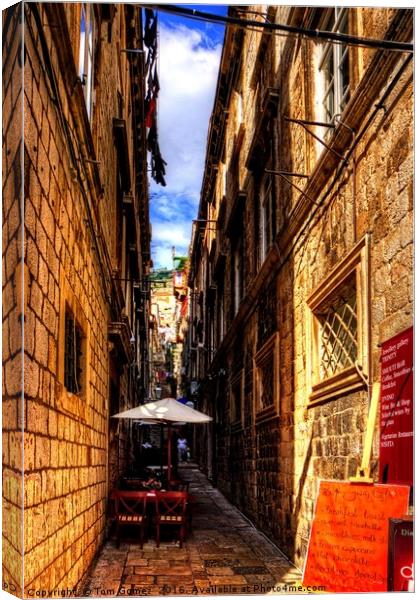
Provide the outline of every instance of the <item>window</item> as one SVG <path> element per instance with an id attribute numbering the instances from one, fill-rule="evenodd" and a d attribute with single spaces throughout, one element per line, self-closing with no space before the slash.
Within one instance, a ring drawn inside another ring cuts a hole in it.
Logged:
<path id="1" fill-rule="evenodd" d="M 365 385 L 368 372 L 368 321 L 367 317 L 368 307 L 368 237 L 362 239 L 350 253 L 335 267 L 331 273 L 313 293 L 307 301 L 310 313 L 307 333 L 309 345 L 307 349 L 309 386 L 310 391 L 309 398 L 310 403 L 319 402 L 354 391 Z"/>
<path id="2" fill-rule="evenodd" d="M 207 307 L 207 320 L 206 320 L 208 327 L 208 353 L 207 357 L 211 363 L 215 352 L 215 344 L 216 340 L 215 333 L 216 324 L 215 315 L 214 300 Z"/>
<path id="3" fill-rule="evenodd" d="M 357 361 L 357 320 L 356 281 L 354 272 L 348 282 L 344 282 L 342 286 L 325 302 L 325 306 L 317 308 L 316 317 L 319 323 L 320 345 L 320 376 L 321 380 L 331 377 L 345 368 L 352 366 Z"/>
<path id="4" fill-rule="evenodd" d="M 221 165 L 221 195 L 222 197 L 226 196 L 227 186 L 227 173 L 226 164 L 222 162 Z"/>
<path id="5" fill-rule="evenodd" d="M 273 221 L 272 198 L 272 182 L 271 177 L 265 176 L 259 189 L 258 222 L 258 266 L 260 267 L 263 263 L 267 255 L 273 239 Z"/>
<path id="6" fill-rule="evenodd" d="M 82 3 L 81 8 L 80 35 L 79 56 L 79 65 L 78 74 L 84 88 L 84 93 L 87 111 L 89 119 L 92 117 L 93 91 L 93 70 L 94 48 L 94 8 L 92 4 Z"/>
<path id="7" fill-rule="evenodd" d="M 64 384 L 67 391 L 78 395 L 82 390 L 82 368 L 83 354 L 82 349 L 83 333 L 76 321 L 71 311 L 68 308 L 65 315 L 65 331 L 64 364 Z"/>
<path id="8" fill-rule="evenodd" d="M 243 423 L 244 427 L 251 426 L 253 419 L 253 381 L 254 371 L 252 346 L 248 346 L 245 351 L 244 358 L 244 386 L 243 409 Z"/>
<path id="9" fill-rule="evenodd" d="M 73 289 L 64 273 L 60 274 L 60 299 L 59 322 L 57 346 L 57 386 L 56 403 L 57 409 L 67 414 L 75 415 L 83 421 L 86 417 L 90 398 L 89 378 L 90 358 L 90 327 L 80 301 L 76 296 Z"/>
<path id="10" fill-rule="evenodd" d="M 232 378 L 231 385 L 231 422 L 237 426 L 241 426 L 243 419 L 243 407 L 244 385 L 244 370 L 242 369 Z"/>
<path id="11" fill-rule="evenodd" d="M 256 420 L 261 421 L 278 415 L 279 405 L 279 391 L 280 387 L 279 374 L 279 345 L 278 334 L 276 331 L 257 353 L 255 357 L 254 380 L 254 391 Z"/>
<path id="12" fill-rule="evenodd" d="M 348 101 L 350 92 L 350 81 L 349 52 L 348 47 L 344 44 L 333 44 L 329 42 L 323 45 L 319 68 L 323 82 L 322 104 L 324 115 L 323 119 L 327 122 L 332 122 L 334 116 L 342 113 L 344 108 Z M 348 19 L 349 9 L 335 7 L 328 10 L 324 20 L 320 23 L 320 29 L 323 30 L 344 33 L 349 33 Z"/>
<path id="13" fill-rule="evenodd" d="M 242 90 L 241 90 L 237 92 L 236 93 L 236 133 L 241 125 L 242 125 L 243 121 L 243 101 Z"/>
<path id="14" fill-rule="evenodd" d="M 217 305 L 218 329 L 218 344 L 220 345 L 222 342 L 225 334 L 224 327 L 224 294 L 223 287 L 222 285 L 218 288 Z"/>
<path id="15" fill-rule="evenodd" d="M 232 249 L 233 253 L 232 262 L 232 268 L 233 304 L 233 317 L 237 314 L 243 294 L 243 257 L 242 253 L 243 247 L 242 238 L 236 239 Z"/>

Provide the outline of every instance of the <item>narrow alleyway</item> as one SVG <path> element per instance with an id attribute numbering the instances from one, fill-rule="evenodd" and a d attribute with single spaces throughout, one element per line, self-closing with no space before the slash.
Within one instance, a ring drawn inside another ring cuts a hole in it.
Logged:
<path id="1" fill-rule="evenodd" d="M 300 583 L 301 573 L 223 497 L 221 493 L 211 485 L 194 464 L 180 470 L 183 479 L 190 482 L 190 492 L 194 497 L 193 528 L 187 539 L 185 546 L 181 549 L 172 537 L 165 538 L 158 549 L 153 537 L 146 542 L 142 550 L 137 543 L 121 543 L 120 548 L 116 548 L 115 539 L 108 540 L 92 569 L 86 586 L 91 596 L 137 595 L 244 594 L 291 593 Z"/>

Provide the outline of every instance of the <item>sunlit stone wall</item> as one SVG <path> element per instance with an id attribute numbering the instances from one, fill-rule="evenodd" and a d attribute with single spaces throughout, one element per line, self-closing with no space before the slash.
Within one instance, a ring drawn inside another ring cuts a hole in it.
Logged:
<path id="1" fill-rule="evenodd" d="M 337 154 L 325 148 L 299 124 L 287 122 L 284 117 L 321 122 L 318 60 L 321 52 L 319 42 L 247 31 L 242 42 L 232 32 L 226 37 L 221 69 L 221 82 L 213 121 L 222 110 L 228 115 L 226 127 L 214 128 L 223 136 L 222 150 L 216 158 L 209 145 L 209 161 L 219 160 L 214 196 L 203 194 L 201 209 L 218 222 L 216 234 L 206 231 L 197 264 L 195 284 L 206 300 L 206 284 L 200 277 L 200 262 L 208 260 L 208 271 L 217 273 L 209 283 L 223 296 L 226 327 L 224 339 L 216 344 L 214 362 L 201 371 L 206 383 L 202 405 L 215 417 L 216 447 L 211 467 L 203 459 L 203 466 L 224 493 L 300 566 L 304 564 L 319 479 L 345 480 L 354 475 L 361 458 L 368 408 L 368 394 L 363 378 L 343 381 L 342 387 L 317 402 L 312 400 L 315 363 L 311 301 L 318 289 L 321 296 L 341 264 L 344 271 L 354 258 L 358 265 L 357 301 L 359 307 L 361 370 L 375 382 L 380 375 L 380 343 L 413 324 L 413 109 L 412 64 L 407 67 L 378 113 L 367 123 L 383 93 L 405 59 L 400 53 L 350 47 L 350 100 L 340 116 L 345 125 L 328 139 Z M 350 30 L 361 37 L 411 39 L 412 12 L 389 9 L 349 9 Z M 289 179 L 306 192 L 307 198 L 281 177 L 272 177 L 275 202 L 270 213 L 276 225 L 276 237 L 263 262 L 258 262 L 259 179 L 267 169 L 309 175 Z M 271 7 L 271 21 L 310 28 L 318 27 L 322 16 L 318 9 Z M 238 311 L 234 312 L 235 246 L 238 235 L 242 239 L 243 295 Z M 338 155 L 347 153 L 353 138 L 366 128 L 345 168 Z M 371 469 L 377 477 L 378 435 L 376 431 Z M 272 395 L 273 410 L 261 407 L 261 384 L 265 395 Z M 226 256 L 223 276 L 217 274 L 218 259 L 223 252 Z M 264 352 L 270 350 L 274 359 L 268 369 Z M 322 127 L 310 127 L 319 138 L 326 133 Z M 240 64 L 239 74 L 229 76 L 233 64 Z M 235 406 L 237 393 L 241 393 L 239 418 Z M 238 90 L 242 93 L 241 113 L 238 109 Z M 314 211 L 314 203 L 322 200 L 322 207 Z M 242 113 L 242 131 L 237 119 Z"/>

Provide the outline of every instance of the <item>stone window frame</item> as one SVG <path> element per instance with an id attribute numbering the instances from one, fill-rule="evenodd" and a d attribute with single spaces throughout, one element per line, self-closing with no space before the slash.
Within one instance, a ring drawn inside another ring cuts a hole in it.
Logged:
<path id="1" fill-rule="evenodd" d="M 84 347 L 84 333 L 79 324 L 72 310 L 67 305 L 65 313 L 64 372 L 64 384 L 67 390 L 75 394 L 80 394 L 83 390 L 83 381 Z"/>
<path id="2" fill-rule="evenodd" d="M 243 367 L 231 378 L 229 387 L 230 405 L 230 420 L 231 424 L 234 429 L 239 429 L 243 428 L 244 420 L 244 402 L 245 380 L 245 371 Z M 240 418 L 237 418 L 235 407 L 235 399 L 234 388 L 239 385 L 240 395 Z"/>
<path id="3" fill-rule="evenodd" d="M 232 281 L 232 318 L 234 318 L 238 312 L 244 294 L 243 257 L 243 236 L 238 236 L 232 244 L 232 273 L 231 277 Z"/>
<path id="4" fill-rule="evenodd" d="M 369 327 L 370 319 L 369 313 L 370 293 L 369 283 L 370 265 L 370 237 L 367 233 L 342 260 L 338 263 L 316 288 L 307 299 L 307 309 L 306 340 L 308 406 L 314 406 L 330 400 L 340 395 L 345 395 L 366 387 L 371 362 L 369 349 L 370 335 Z M 320 325 L 316 315 L 319 307 L 335 297 L 340 288 L 349 281 L 351 276 L 355 276 L 356 294 L 357 328 L 357 357 L 354 365 L 344 368 L 337 373 L 322 380 L 320 378 Z"/>
<path id="5" fill-rule="evenodd" d="M 275 417 L 279 416 L 280 396 L 280 376 L 279 353 L 279 332 L 277 331 L 268 339 L 254 357 L 253 381 L 254 413 L 256 423 Z M 262 383 L 262 371 L 267 359 L 272 357 L 273 361 L 273 403 L 264 407 L 261 399 L 262 393 L 261 385 Z"/>
<path id="6" fill-rule="evenodd" d="M 258 192 L 258 268 L 261 268 L 267 256 L 272 245 L 273 237 L 274 220 L 273 211 L 273 204 L 272 200 L 274 184 L 272 176 L 266 173 L 261 180 Z"/>
<path id="7" fill-rule="evenodd" d="M 63 274 L 60 278 L 60 290 L 61 294 L 60 301 L 59 324 L 57 358 L 57 381 L 58 387 L 57 402 L 57 406 L 61 411 L 73 416 L 77 415 L 83 422 L 86 418 L 86 410 L 89 400 L 89 379 L 88 374 L 90 362 L 90 329 L 88 321 L 81 304 L 71 287 L 66 277 Z M 65 386 L 65 333 L 66 313 L 71 312 L 71 313 L 82 333 L 82 350 L 83 354 L 81 384 L 81 389 L 79 393 L 73 393 L 67 390 Z"/>

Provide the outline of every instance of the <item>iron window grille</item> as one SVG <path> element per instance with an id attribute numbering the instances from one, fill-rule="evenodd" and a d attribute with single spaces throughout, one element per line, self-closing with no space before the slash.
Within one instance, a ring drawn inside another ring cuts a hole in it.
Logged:
<path id="1" fill-rule="evenodd" d="M 255 409 L 256 421 L 260 421 L 274 417 L 279 414 L 280 381 L 279 360 L 279 335 L 276 331 L 257 353 L 254 359 L 254 387 Z"/>
<path id="2" fill-rule="evenodd" d="M 365 388 L 369 379 L 370 369 L 370 314 L 370 262 L 369 257 L 370 237 L 368 233 L 324 276 L 308 298 L 307 303 L 306 367 L 309 405 L 317 404 Z"/>
<path id="3" fill-rule="evenodd" d="M 241 424 L 243 419 L 243 407 L 244 385 L 244 372 L 242 368 L 237 375 L 233 379 L 231 383 L 231 407 L 232 423 Z"/>
<path id="4" fill-rule="evenodd" d="M 269 354 L 264 361 L 260 366 L 260 404 L 262 409 L 272 406 L 274 403 L 274 387 L 273 382 L 274 362 L 274 358 L 272 354 Z"/>
<path id="5" fill-rule="evenodd" d="M 78 325 L 73 315 L 70 311 L 66 311 L 65 320 L 65 340 L 64 363 L 64 383 L 67 390 L 72 393 L 79 394 L 82 389 L 82 366 L 83 334 L 81 329 Z"/>
<path id="6" fill-rule="evenodd" d="M 352 366 L 356 363 L 358 351 L 357 330 L 357 299 L 355 281 L 340 290 L 340 295 L 332 299 L 324 312 L 316 315 L 320 324 L 320 376 L 321 380 L 332 376 L 346 368 Z"/>
<path id="7" fill-rule="evenodd" d="M 258 234 L 259 238 L 258 249 L 258 266 L 261 267 L 267 255 L 272 242 L 273 234 L 273 214 L 272 191 L 272 180 L 271 176 L 265 176 L 260 188 L 259 199 L 259 230 Z"/>
<path id="8" fill-rule="evenodd" d="M 321 57 L 319 69 L 323 76 L 324 88 L 322 100 L 322 104 L 324 112 L 325 121 L 332 123 L 335 115 L 341 114 L 349 99 L 350 93 L 350 71 L 349 48 L 344 44 L 337 44 L 327 43 L 324 47 Z M 335 7 L 329 10 L 321 29 L 334 32 L 343 33 L 349 33 L 349 21 L 348 17 L 349 13 L 348 9 Z"/>

